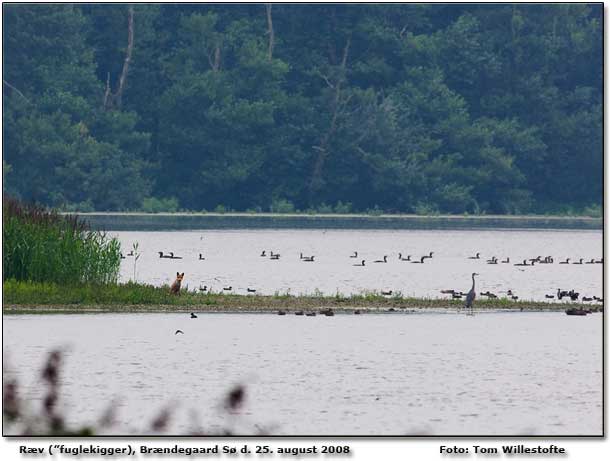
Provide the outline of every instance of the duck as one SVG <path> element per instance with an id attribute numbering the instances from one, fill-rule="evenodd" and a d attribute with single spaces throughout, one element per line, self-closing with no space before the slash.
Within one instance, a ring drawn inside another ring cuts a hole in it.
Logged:
<path id="1" fill-rule="evenodd" d="M 592 258 L 591 260 L 585 263 L 586 264 L 594 264 L 596 263 L 594 259 Z"/>
<path id="2" fill-rule="evenodd" d="M 394 293 L 393 292 L 392 290 L 387 291 L 383 291 L 382 289 L 381 294 L 381 295 L 386 296 L 390 296 Z"/>
<path id="3" fill-rule="evenodd" d="M 227 286 L 229 287 L 223 287 L 223 290 L 226 291 L 230 291 L 232 290 L 232 286 Z"/>
<path id="4" fill-rule="evenodd" d="M 183 259 L 183 258 L 178 256 L 174 256 L 174 253 L 172 252 L 170 252 L 170 254 L 169 258 L 172 259 Z"/>
<path id="5" fill-rule="evenodd" d="M 583 264 L 583 258 L 581 258 L 580 257 L 579 262 L 574 262 L 571 264 L 576 264 L 580 265 Z"/>
<path id="6" fill-rule="evenodd" d="M 510 258 L 508 257 L 507 256 L 506 260 L 502 260 L 501 263 L 510 263 Z"/>
<path id="7" fill-rule="evenodd" d="M 566 315 L 583 316 L 587 315 L 587 311 L 583 309 L 571 308 L 570 308 L 565 311 Z"/>
<path id="8" fill-rule="evenodd" d="M 353 266 L 356 266 L 361 267 L 365 266 L 365 260 L 362 260 L 360 264 L 353 264 Z"/>
<path id="9" fill-rule="evenodd" d="M 270 257 L 271 260 L 279 260 L 280 258 L 280 254 L 272 254 Z"/>
<path id="10" fill-rule="evenodd" d="M 190 315 L 190 317 L 191 319 L 198 318 L 197 315 L 191 312 Z"/>
<path id="11" fill-rule="evenodd" d="M 568 295 L 571 299 L 573 301 L 577 300 L 579 296 L 579 294 L 578 292 L 574 292 L 573 288 L 568 294 Z"/>
<path id="12" fill-rule="evenodd" d="M 529 263 L 528 265 L 525 259 L 524 259 L 522 263 L 517 263 L 513 265 L 515 266 L 529 266 Z"/>
<path id="13" fill-rule="evenodd" d="M 407 258 L 404 258 L 402 257 L 402 253 L 399 253 L 399 257 L 398 255 L 399 260 L 404 261 L 411 261 L 411 255 L 407 255 Z"/>
<path id="14" fill-rule="evenodd" d="M 266 257 L 266 252 L 267 251 L 263 250 L 260 255 L 260 257 Z"/>
<path id="15" fill-rule="evenodd" d="M 350 255 L 350 258 L 357 258 L 358 256 L 358 252 L 356 251 L 355 250 L 353 255 Z"/>
<path id="16" fill-rule="evenodd" d="M 207 285 L 206 285 L 202 287 L 200 285 L 199 290 L 201 292 L 206 292 L 208 289 Z"/>
<path id="17" fill-rule="evenodd" d="M 120 255 L 120 259 L 126 259 L 126 258 L 122 253 L 121 251 Z"/>
<path id="18" fill-rule="evenodd" d="M 134 250 L 132 250 L 126 255 L 129 256 L 134 256 Z"/>
<path id="19" fill-rule="evenodd" d="M 197 259 L 201 260 L 205 260 L 205 258 L 201 255 L 203 254 L 199 253 L 199 258 Z"/>
<path id="20" fill-rule="evenodd" d="M 300 256 L 301 261 L 303 259 L 304 259 L 303 253 L 301 251 Z"/>
<path id="21" fill-rule="evenodd" d="M 277 314 L 278 315 L 283 316 L 281 315 L 286 315 L 286 312 L 282 310 L 279 310 Z"/>
<path id="22" fill-rule="evenodd" d="M 562 292 L 562 290 L 558 288 L 557 291 L 557 297 L 560 301 L 563 297 L 565 297 L 569 296 L 569 292 L 564 290 Z"/>
<path id="23" fill-rule="evenodd" d="M 308 312 L 304 315 L 307 316 L 311 317 L 316 316 L 316 313 L 314 312 Z"/>
<path id="24" fill-rule="evenodd" d="M 376 260 L 372 262 L 376 263 L 387 263 L 387 255 L 384 255 L 383 260 Z"/>
<path id="25" fill-rule="evenodd" d="M 354 312 L 355 315 L 360 315 L 361 313 L 362 312 L 358 309 L 357 308 Z"/>
<path id="26" fill-rule="evenodd" d="M 248 293 L 255 293 L 256 291 L 256 289 L 253 289 L 248 287 L 247 290 Z"/>
<path id="27" fill-rule="evenodd" d="M 559 264 L 569 264 L 570 262 L 570 258 L 568 258 L 564 261 L 560 261 Z"/>
<path id="28" fill-rule="evenodd" d="M 468 259 L 480 259 L 480 253 L 477 252 L 475 256 L 468 257 Z"/>
<path id="29" fill-rule="evenodd" d="M 426 256 L 422 256 L 419 261 L 415 260 L 417 261 L 411 261 L 412 263 L 423 264 L 425 260 L 428 257 Z"/>
<path id="30" fill-rule="evenodd" d="M 498 264 L 498 261 L 496 257 L 494 256 L 493 255 L 492 259 L 486 261 L 487 264 Z"/>
<path id="31" fill-rule="evenodd" d="M 551 295 L 547 294 L 546 293 L 545 298 L 550 299 L 554 299 L 555 297 L 555 295 Z"/>
<path id="32" fill-rule="evenodd" d="M 159 258 L 169 258 L 169 256 L 165 255 L 164 254 L 162 251 L 159 251 L 158 254 L 159 254 Z"/>
<path id="33" fill-rule="evenodd" d="M 304 262 L 314 262 L 314 256 L 309 256 L 311 257 L 303 257 L 302 260 Z"/>
<path id="34" fill-rule="evenodd" d="M 433 256 L 433 253 L 435 252 L 431 251 L 430 250 L 429 255 L 424 256 L 424 258 L 429 258 L 430 260 Z"/>
<path id="35" fill-rule="evenodd" d="M 593 298 L 591 297 L 587 297 L 583 296 L 582 299 L 582 301 L 586 302 L 593 301 Z"/>
<path id="36" fill-rule="evenodd" d="M 304 314 L 304 312 L 302 311 L 295 311 L 295 315 L 298 316 L 303 316 Z"/>
<path id="37" fill-rule="evenodd" d="M 449 294 L 453 295 L 455 292 L 456 294 L 455 290 L 451 289 L 446 289 L 439 291 L 443 294 Z"/>

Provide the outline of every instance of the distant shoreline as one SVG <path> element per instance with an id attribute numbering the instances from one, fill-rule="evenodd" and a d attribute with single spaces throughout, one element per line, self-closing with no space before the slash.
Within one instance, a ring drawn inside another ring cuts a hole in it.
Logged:
<path id="1" fill-rule="evenodd" d="M 292 214 L 270 213 L 189 213 L 95 212 L 93 213 L 74 213 L 90 223 L 92 228 L 103 230 L 181 230 L 204 229 L 393 229 L 433 230 L 440 229 L 466 230 L 471 229 L 516 229 L 599 230 L 603 229 L 603 218 L 586 217 L 531 215 L 475 215 L 471 216 L 457 215 L 433 215 L 427 216 L 407 214 L 383 214 L 379 215 L 357 214 Z"/>

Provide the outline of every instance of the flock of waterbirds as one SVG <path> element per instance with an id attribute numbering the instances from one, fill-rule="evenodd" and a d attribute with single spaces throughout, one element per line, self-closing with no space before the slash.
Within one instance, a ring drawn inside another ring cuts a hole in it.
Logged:
<path id="1" fill-rule="evenodd" d="M 526 258 L 519 262 L 512 264 L 515 266 L 533 266 L 536 264 L 554 264 L 554 258 L 550 256 L 541 257 L 540 255 L 534 258 Z M 414 257 L 411 255 L 404 256 L 400 251 L 397 256 L 397 261 L 408 262 L 415 264 L 423 264 L 425 260 L 433 258 L 434 252 L 430 251 L 427 255 Z M 491 265 L 500 264 L 511 264 L 510 256 L 500 260 L 495 256 L 491 256 L 490 260 L 482 257 L 479 251 L 473 256 L 466 257 L 470 260 L 481 260 Z M 583 258 L 574 259 L 566 258 L 566 261 L 561 261 L 557 264 L 571 264 L 575 265 L 590 264 L 603 264 L 603 258 L 596 260 L 594 257 L 587 261 Z M 272 250 L 262 250 L 260 257 L 267 257 L 271 260 L 280 260 L 282 254 L 276 253 Z M 168 252 L 158 251 L 159 259 L 183 259 L 183 256 L 178 256 L 173 252 Z M 305 256 L 301 251 L 299 258 L 302 262 L 315 262 L 315 255 Z M 381 259 L 374 260 L 373 263 L 389 263 L 388 255 L 383 255 Z M 366 260 L 362 259 L 357 263 L 351 265 L 362 267 L 366 266 Z M 359 259 L 359 251 L 355 251 L 348 257 L 352 259 Z M 125 256 L 121 253 L 121 259 L 125 259 L 130 256 L 135 256 L 133 250 Z M 206 260 L 202 253 L 198 253 L 198 260 Z"/>
<path id="2" fill-rule="evenodd" d="M 533 266 L 536 264 L 553 264 L 554 260 L 552 256 L 537 256 L 536 258 L 524 259 L 520 262 L 513 264 L 515 266 Z M 588 261 L 583 263 L 585 258 L 579 258 L 577 261 L 570 263 L 571 259 L 567 257 L 565 261 L 560 261 L 559 264 L 573 264 L 577 265 L 584 264 L 603 264 L 603 258 L 596 260 L 592 258 Z M 506 259 L 499 261 L 496 256 L 492 256 L 491 258 L 486 260 L 486 264 L 496 264 L 500 263 L 505 264 L 510 264 L 510 258 L 506 256 Z M 480 253 L 476 253 L 476 255 L 468 257 L 468 259 L 478 260 L 482 258 Z"/>
<path id="3" fill-rule="evenodd" d="M 333 309 L 329 308 L 324 308 L 318 311 L 320 312 L 312 311 L 296 310 L 293 315 L 299 316 L 314 317 L 319 314 L 325 316 L 331 317 L 335 315 Z M 287 311 L 283 310 L 278 310 L 276 315 L 283 316 L 287 315 Z M 189 317 L 192 319 L 197 319 L 198 317 L 195 313 L 191 312 Z M 184 330 L 179 329 L 175 331 L 175 335 L 184 334 Z M 361 309 L 356 309 L 352 312 L 357 315 L 361 314 Z M 396 310 L 392 308 L 389 310 L 393 311 Z"/>

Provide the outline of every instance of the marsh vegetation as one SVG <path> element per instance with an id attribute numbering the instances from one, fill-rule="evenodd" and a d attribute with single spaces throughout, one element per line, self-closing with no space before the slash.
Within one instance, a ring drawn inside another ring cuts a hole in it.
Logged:
<path id="1" fill-rule="evenodd" d="M 120 245 L 117 239 L 108 236 L 102 232 L 90 230 L 85 222 L 73 216 L 60 215 L 55 211 L 34 205 L 27 205 L 10 198 L 4 198 L 3 203 L 3 280 L 11 279 L 16 280 L 67 284 L 82 283 L 109 284 L 117 281 L 120 264 Z"/>

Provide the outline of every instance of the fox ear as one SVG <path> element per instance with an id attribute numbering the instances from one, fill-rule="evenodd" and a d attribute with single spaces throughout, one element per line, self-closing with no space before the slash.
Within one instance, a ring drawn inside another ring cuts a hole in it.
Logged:
<path id="1" fill-rule="evenodd" d="M 181 276 L 184 277 L 184 273 L 182 273 Z"/>
<path id="2" fill-rule="evenodd" d="M 178 271 L 177 273 L 177 277 L 180 275 Z"/>

